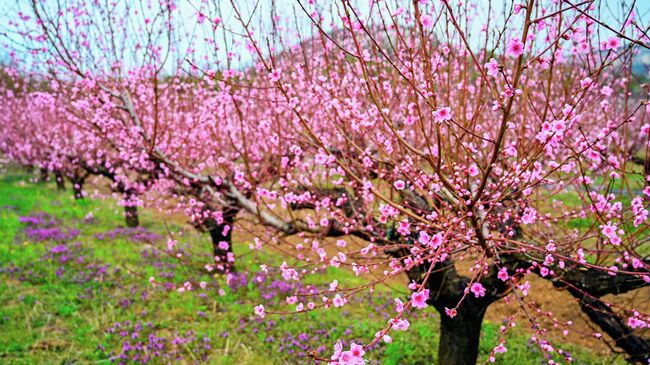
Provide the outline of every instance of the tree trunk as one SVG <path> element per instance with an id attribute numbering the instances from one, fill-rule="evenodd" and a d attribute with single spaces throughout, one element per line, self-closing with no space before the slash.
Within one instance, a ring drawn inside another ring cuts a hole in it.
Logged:
<path id="1" fill-rule="evenodd" d="M 430 268 L 428 262 L 412 267 L 407 273 L 410 281 L 419 282 L 425 275 L 429 277 L 424 284 L 430 292 L 427 303 L 435 307 L 440 315 L 440 336 L 437 365 L 475 365 L 478 357 L 482 321 L 486 310 L 496 299 L 489 294 L 477 299 L 471 294 L 466 296 L 464 292 L 470 283 L 472 279 L 458 274 L 452 259 L 448 258 L 446 260 L 437 262 L 434 267 Z M 452 318 L 446 314 L 446 308 L 455 308 L 462 299 L 462 303 L 456 310 L 456 315 Z M 404 251 L 395 251 L 394 255 L 404 255 Z M 497 273 L 491 273 L 495 278 Z"/>
<path id="2" fill-rule="evenodd" d="M 134 205 L 134 198 L 136 194 L 132 188 L 126 188 L 123 182 L 118 182 L 117 186 L 117 190 L 121 193 L 123 197 L 124 207 L 124 213 L 126 226 L 131 228 L 139 226 L 139 222 L 138 209 L 137 205 Z M 111 174 L 111 179 L 115 182 L 115 176 Z"/>
<path id="3" fill-rule="evenodd" d="M 84 198 L 83 191 L 83 181 L 81 180 L 71 180 L 72 185 L 73 189 L 74 197 L 77 201 Z"/>
<path id="4" fill-rule="evenodd" d="M 39 176 L 39 182 L 41 183 L 45 183 L 48 181 L 49 175 L 48 169 L 44 168 L 40 168 L 39 171 L 40 175 Z"/>
<path id="5" fill-rule="evenodd" d="M 54 176 L 55 174 L 55 179 L 57 187 L 57 189 L 61 191 L 65 190 L 65 181 L 63 176 L 60 171 L 55 171 Z"/>
<path id="6" fill-rule="evenodd" d="M 440 365 L 475 365 L 478 357 L 479 343 L 482 323 L 486 308 L 482 305 L 466 298 L 457 310 L 457 314 L 454 318 L 450 318 L 445 312 L 444 308 L 437 308 L 440 314 L 441 319 L 440 326 L 440 338 L 437 363 Z"/>
<path id="7" fill-rule="evenodd" d="M 569 290 L 575 298 L 579 298 L 581 309 L 588 315 L 591 320 L 612 337 L 618 347 L 622 348 L 628 356 L 627 361 L 633 364 L 646 364 L 650 363 L 650 342 L 641 336 L 635 335 L 634 331 L 626 325 L 625 320 L 616 315 L 611 308 L 599 300 L 584 294 L 576 290 Z"/>
<path id="8" fill-rule="evenodd" d="M 139 222 L 138 209 L 136 205 L 127 205 L 129 206 L 124 206 L 125 218 L 126 226 L 131 228 L 139 226 Z"/>
<path id="9" fill-rule="evenodd" d="M 235 217 L 237 213 L 237 210 L 226 209 L 223 213 L 223 221 L 220 225 L 214 219 L 210 219 L 206 224 L 212 240 L 213 248 L 213 252 L 217 266 L 223 266 L 216 269 L 222 272 L 235 272 L 234 262 L 229 262 L 228 256 L 232 253 L 232 234 Z"/>

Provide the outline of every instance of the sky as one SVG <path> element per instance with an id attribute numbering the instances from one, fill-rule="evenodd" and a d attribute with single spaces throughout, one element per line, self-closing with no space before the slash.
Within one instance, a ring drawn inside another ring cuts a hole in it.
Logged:
<path id="1" fill-rule="evenodd" d="M 224 31 L 215 35 L 205 31 L 210 29 L 208 20 L 199 25 L 198 11 L 214 15 L 218 13 L 221 23 L 222 29 L 227 29 L 237 34 L 245 33 L 229 0 L 210 0 L 209 3 L 218 3 L 220 8 L 218 10 L 204 0 L 173 0 L 177 6 L 183 28 L 173 43 L 176 45 L 175 58 L 180 59 L 187 58 L 187 48 L 194 49 L 197 55 L 209 53 L 213 48 L 204 38 L 216 38 L 219 49 L 210 59 L 225 59 L 226 49 L 225 45 L 228 44 L 229 50 L 240 55 L 239 65 L 249 65 L 253 58 L 251 50 L 246 48 L 246 42 L 237 42 L 243 38 Z M 276 36 L 286 37 L 295 36 L 295 28 L 301 29 L 301 36 L 309 35 L 310 21 L 301 9 L 298 0 L 232 0 L 245 19 L 253 12 L 251 23 L 257 30 L 255 37 L 264 44 L 266 39 Z M 20 41 L 9 24 L 18 20 L 21 14 L 30 14 L 29 5 L 31 0 L 0 0 L 0 62 L 8 63 L 10 49 L 21 48 L 16 46 Z M 650 0 L 601 0 L 602 18 L 609 22 L 621 13 L 620 8 L 622 2 L 629 4 L 635 3 L 638 18 L 647 26 L 650 22 Z M 469 42 L 473 45 L 481 44 L 480 37 L 485 21 L 484 16 L 477 18 L 469 24 Z M 370 10 L 370 0 L 350 0 L 362 17 L 366 17 Z M 281 18 L 279 23 L 294 31 L 282 29 L 273 31 L 271 19 L 272 7 Z M 500 14 L 505 5 L 509 7 L 512 1 L 492 0 L 492 6 L 496 14 Z M 337 0 L 317 1 L 320 7 L 336 10 Z M 388 4 L 393 11 L 400 5 L 411 1 L 389 0 L 381 0 L 382 3 Z M 333 23 L 334 27 L 340 27 L 341 21 L 336 17 L 329 17 L 323 24 Z M 60 1 L 81 1 L 79 0 L 40 0 L 42 4 L 52 5 Z M 475 2 L 486 9 L 488 0 L 479 0 Z M 441 6 L 439 0 L 427 0 L 437 8 Z M 309 0 L 302 0 L 303 6 L 308 7 Z M 499 22 L 499 16 L 492 17 L 492 22 Z M 92 43 L 86 51 L 92 53 Z M 137 0 L 114 0 L 118 2 Z M 608 37 L 608 31 L 604 31 L 603 35 Z M 574 5 L 582 0 L 573 0 Z M 238 68 L 238 65 L 229 65 L 233 68 Z M 225 64 L 216 67 L 225 68 Z M 143 0 L 146 2 L 159 0 Z M 228 40 L 223 39 L 225 34 Z M 518 0 L 514 3 L 524 2 Z M 332 29 L 326 26 L 326 30 Z M 194 42 L 190 43 L 191 38 Z"/>

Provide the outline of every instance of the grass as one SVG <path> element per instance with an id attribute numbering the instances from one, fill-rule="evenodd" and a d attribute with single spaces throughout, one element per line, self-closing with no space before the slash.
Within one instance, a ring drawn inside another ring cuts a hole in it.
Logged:
<path id="1" fill-rule="evenodd" d="M 228 286 L 222 277 L 209 275 L 200 269 L 209 247 L 208 237 L 188 228 L 183 228 L 182 242 L 188 265 L 182 265 L 173 257 L 153 253 L 151 243 L 135 242 L 127 237 L 100 240 L 96 234 L 112 231 L 122 225 L 121 213 L 115 203 L 107 200 L 74 200 L 70 191 L 58 192 L 52 185 L 32 183 L 21 173 L 9 173 L 0 178 L 0 303 L 0 364 L 78 364 L 141 363 L 146 356 L 151 356 L 148 363 L 263 364 L 313 364 L 304 352 L 314 348 L 323 357 L 329 357 L 332 345 L 338 339 L 366 342 L 384 326 L 392 309 L 391 296 L 384 288 L 375 294 L 361 296 L 357 302 L 340 309 L 305 313 L 297 315 L 268 315 L 265 322 L 253 316 L 253 307 L 258 303 L 281 303 L 290 291 L 282 289 L 282 281 L 268 278 L 263 284 L 253 283 L 251 276 L 239 287 Z M 394 343 L 380 345 L 367 356 L 375 364 L 426 364 L 435 362 L 438 339 L 438 315 L 432 309 L 415 313 L 410 331 L 393 333 Z M 73 242 L 66 242 L 71 259 L 62 265 L 60 257 L 51 253 L 56 242 L 36 242 L 28 238 L 19 217 L 44 212 L 58 219 L 61 229 L 79 229 L 79 234 Z M 524 332 L 516 329 L 508 333 L 508 352 L 497 357 L 497 364 L 533 364 L 542 362 L 543 357 Z M 151 286 L 146 280 L 151 276 L 179 285 L 188 280 L 207 281 L 213 290 L 198 290 L 184 293 Z M 345 287 L 361 280 L 348 271 L 330 268 L 319 275 L 310 276 L 310 285 L 327 285 L 335 278 Z M 611 364 L 621 362 L 618 358 L 597 355 L 588 349 L 563 344 L 564 350 L 571 351 L 579 364 Z M 482 363 L 500 339 L 499 324 L 486 322 L 483 327 L 480 349 Z M 240 272 L 257 271 L 257 252 L 250 252 L 246 243 L 240 242 L 235 247 Z M 165 236 L 168 228 L 152 213 L 144 211 L 140 220 L 148 231 Z M 264 259 L 281 262 L 281 258 L 267 253 Z M 89 212 L 93 214 L 92 223 L 84 222 Z M 140 341 L 146 349 L 132 349 Z M 99 275 L 96 267 L 105 267 L 105 273 Z M 165 237 L 157 244 L 165 246 Z"/>

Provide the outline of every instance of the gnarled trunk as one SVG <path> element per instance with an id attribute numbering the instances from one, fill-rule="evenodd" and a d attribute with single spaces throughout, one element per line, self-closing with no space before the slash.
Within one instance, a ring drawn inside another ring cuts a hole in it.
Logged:
<path id="1" fill-rule="evenodd" d="M 40 168 L 39 171 L 39 182 L 41 183 L 45 183 L 47 182 L 49 177 L 49 173 L 48 169 L 44 168 Z"/>
<path id="2" fill-rule="evenodd" d="M 471 301 L 466 298 L 457 310 L 457 314 L 454 318 L 450 318 L 445 312 L 444 308 L 437 308 L 440 314 L 440 338 L 437 363 L 440 365 L 475 365 L 477 361 L 481 330 L 481 326 L 486 308 L 482 305 Z"/>
<path id="3" fill-rule="evenodd" d="M 55 174 L 55 180 L 57 187 L 57 189 L 61 191 L 65 190 L 65 181 L 63 176 L 60 171 L 55 171 L 54 176 Z"/>
<path id="4" fill-rule="evenodd" d="M 612 337 L 618 347 L 622 348 L 628 356 L 627 361 L 634 364 L 648 364 L 650 360 L 650 342 L 643 338 L 634 334 L 633 330 L 628 327 L 623 319 L 614 314 L 611 308 L 599 300 L 580 293 L 575 290 L 569 290 L 573 295 L 580 299 L 580 305 L 582 310 L 588 315 L 591 320 Z"/>
<path id="5" fill-rule="evenodd" d="M 125 189 L 123 185 L 120 182 L 119 191 L 126 195 L 124 200 L 125 204 L 124 208 L 125 220 L 126 225 L 131 228 L 139 226 L 139 221 L 138 210 L 137 205 L 134 204 L 134 200 L 135 195 L 133 189 Z"/>
<path id="6" fill-rule="evenodd" d="M 84 181 L 80 179 L 71 179 L 74 197 L 77 201 L 84 198 L 83 191 L 83 187 Z"/>
<path id="7" fill-rule="evenodd" d="M 217 267 L 218 271 L 225 272 L 235 272 L 234 262 L 230 262 L 229 257 L 233 254 L 232 245 L 232 236 L 233 226 L 237 212 L 237 210 L 231 209 L 227 209 L 223 211 L 223 222 L 220 224 L 213 219 L 208 220 L 204 223 L 208 230 L 212 240 L 213 252 L 217 266 L 221 266 L 221 268 Z"/>
<path id="8" fill-rule="evenodd" d="M 127 188 L 123 182 L 118 182 L 117 185 L 116 190 L 123 195 L 124 209 L 125 223 L 127 227 L 133 228 L 139 226 L 139 222 L 138 207 L 134 203 L 134 198 L 136 195 L 135 191 L 131 188 Z M 115 175 L 107 175 L 114 181 L 115 181 Z"/>
<path id="9" fill-rule="evenodd" d="M 427 303 L 435 307 L 440 315 L 440 338 L 437 365 L 475 365 L 478 357 L 481 328 L 485 312 L 489 305 L 498 299 L 498 296 L 493 296 L 490 290 L 483 297 L 477 298 L 470 294 L 465 296 L 465 290 L 471 282 L 470 278 L 460 275 L 456 270 L 452 259 L 447 258 L 444 262 L 437 262 L 434 267 L 430 268 L 428 263 L 423 263 L 413 268 L 406 273 L 411 281 L 421 281 L 422 277 L 427 276 L 427 281 L 422 284 L 430 291 Z M 484 279 L 483 284 L 499 293 L 504 292 L 505 288 L 492 285 L 491 280 L 497 274 L 491 271 Z M 453 318 L 446 314 L 446 308 L 456 308 L 456 313 Z"/>
<path id="10" fill-rule="evenodd" d="M 125 220 L 126 226 L 131 228 L 139 226 L 139 222 L 138 209 L 136 205 L 126 205 L 125 207 L 124 205 Z"/>

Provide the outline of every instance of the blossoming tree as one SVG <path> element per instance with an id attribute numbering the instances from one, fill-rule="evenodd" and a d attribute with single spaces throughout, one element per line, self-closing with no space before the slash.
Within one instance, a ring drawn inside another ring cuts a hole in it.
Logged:
<path id="1" fill-rule="evenodd" d="M 391 331 L 409 330 L 409 312 L 433 306 L 440 316 L 439 364 L 474 364 L 477 360 L 481 326 L 487 307 L 498 301 L 507 302 L 510 312 L 501 328 L 501 342 L 490 353 L 489 362 L 507 350 L 507 332 L 523 320 L 532 329 L 532 339 L 552 362 L 572 360 L 548 335 L 552 327 L 566 333 L 577 329 L 534 303 L 531 292 L 546 284 L 573 297 L 578 308 L 600 329 L 588 334 L 600 340 L 605 332 L 632 362 L 647 362 L 650 346 L 642 331 L 649 323 L 642 303 L 617 298 L 631 290 L 646 294 L 649 281 L 648 238 L 649 181 L 647 104 L 640 79 L 646 76 L 633 71 L 637 54 L 650 46 L 646 25 L 633 4 L 622 3 L 611 15 L 603 15 L 604 5 L 594 1 L 459 2 L 433 1 L 394 2 L 373 0 L 367 7 L 344 0 L 331 6 L 296 0 L 292 16 L 279 15 L 276 6 L 246 9 L 232 0 L 230 5 L 236 25 L 222 23 L 220 2 L 201 2 L 196 15 L 200 29 L 216 32 L 202 40 L 215 50 L 221 42 L 215 35 L 226 35 L 223 46 L 238 46 L 252 61 L 234 69 L 233 54 L 198 57 L 193 51 L 167 71 L 167 54 L 173 54 L 177 22 L 174 2 L 147 4 L 136 32 L 133 65 L 114 56 L 86 56 L 96 51 L 110 55 L 122 49 L 76 31 L 99 17 L 119 44 L 131 44 L 127 27 L 117 14 L 130 7 L 103 8 L 82 1 L 61 17 L 78 23 L 62 32 L 44 7 L 34 3 L 32 9 L 40 30 L 37 38 L 51 69 L 57 69 L 80 93 L 68 101 L 83 125 L 116 147 L 132 173 L 141 165 L 161 172 L 155 202 L 180 199 L 176 206 L 212 232 L 218 266 L 232 268 L 231 234 L 237 214 L 258 223 L 255 247 L 263 250 L 280 245 L 287 259 L 279 268 L 262 261 L 263 270 L 276 270 L 287 280 L 303 280 L 327 267 L 350 270 L 367 280 L 361 286 L 343 287 L 334 282 L 317 292 L 286 298 L 290 309 L 256 306 L 256 315 L 336 309 L 350 304 L 350 297 L 406 276 L 410 296 L 394 298 L 395 315 L 364 344 L 336 345 L 332 356 L 313 358 L 343 365 L 364 363 L 364 354 L 380 341 L 391 342 Z M 89 41 L 102 45 L 97 49 L 81 49 Z"/>

